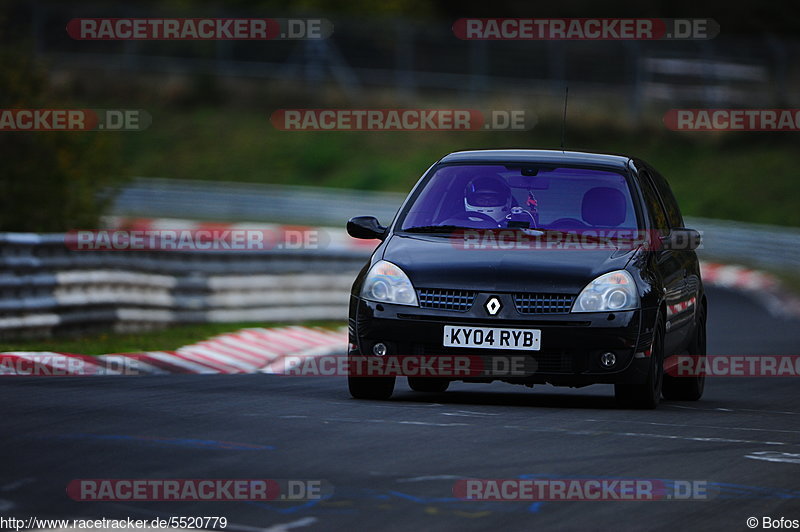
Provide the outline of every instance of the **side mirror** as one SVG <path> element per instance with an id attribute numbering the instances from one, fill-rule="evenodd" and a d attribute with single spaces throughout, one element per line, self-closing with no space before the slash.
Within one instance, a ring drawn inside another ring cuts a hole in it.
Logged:
<path id="1" fill-rule="evenodd" d="M 386 237 L 387 227 L 382 226 L 376 218 L 372 216 L 359 216 L 350 219 L 347 223 L 346 230 L 351 237 L 361 239 L 378 239 L 382 240 Z"/>
<path id="2" fill-rule="evenodd" d="M 684 228 L 673 228 L 669 235 L 661 238 L 661 242 L 665 250 L 666 249 L 681 251 L 695 250 L 700 246 L 702 238 L 700 233 L 694 229 Z"/>

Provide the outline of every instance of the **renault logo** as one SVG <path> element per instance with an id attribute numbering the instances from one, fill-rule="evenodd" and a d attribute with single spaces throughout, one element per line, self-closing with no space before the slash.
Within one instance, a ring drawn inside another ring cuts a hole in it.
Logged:
<path id="1" fill-rule="evenodd" d="M 500 300 L 496 297 L 492 295 L 487 301 L 484 306 L 489 315 L 494 316 L 499 312 L 502 307 Z"/>

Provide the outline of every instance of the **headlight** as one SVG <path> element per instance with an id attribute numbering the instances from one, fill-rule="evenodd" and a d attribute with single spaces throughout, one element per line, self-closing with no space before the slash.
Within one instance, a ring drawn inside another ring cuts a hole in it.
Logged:
<path id="1" fill-rule="evenodd" d="M 573 305 L 572 312 L 599 312 L 631 310 L 639 307 L 638 291 L 631 274 L 623 270 L 618 270 L 600 276 L 587 285 L 581 292 Z"/>
<path id="2" fill-rule="evenodd" d="M 380 260 L 371 268 L 366 277 L 361 290 L 361 297 L 369 300 L 404 305 L 418 306 L 418 302 L 414 288 L 406 274 L 397 266 L 387 261 Z"/>

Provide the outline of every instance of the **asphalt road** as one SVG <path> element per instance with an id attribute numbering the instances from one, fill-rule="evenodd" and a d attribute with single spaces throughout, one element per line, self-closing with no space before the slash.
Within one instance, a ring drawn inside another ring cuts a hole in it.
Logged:
<path id="1" fill-rule="evenodd" d="M 374 402 L 350 400 L 344 379 L 283 377 L 266 375 L 214 376 L 187 375 L 152 377 L 10 378 L 0 380 L 0 457 L 0 512 L 3 516 L 149 518 L 160 516 L 226 516 L 229 530 L 475 530 L 493 528 L 504 530 L 747 530 L 747 517 L 800 518 L 800 394 L 795 378 L 719 378 L 708 381 L 705 399 L 696 403 L 666 402 L 656 412 L 617 409 L 608 385 L 580 389 L 456 384 L 445 394 L 413 394 L 402 381 L 391 401 Z M 240 478 L 325 479 L 334 487 L 334 496 L 317 502 L 75 502 L 64 491 L 70 480 L 79 478 Z M 608 477 L 706 481 L 712 496 L 708 500 L 674 501 L 481 502 L 456 500 L 451 492 L 456 479 L 463 478 L 589 478 Z M 800 351 L 800 322 L 779 320 L 740 294 L 710 291 L 709 352 L 713 354 L 791 354 Z"/>

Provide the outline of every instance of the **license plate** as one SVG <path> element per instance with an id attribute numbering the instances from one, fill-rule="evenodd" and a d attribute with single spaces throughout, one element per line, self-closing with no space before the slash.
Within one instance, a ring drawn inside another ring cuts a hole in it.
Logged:
<path id="1" fill-rule="evenodd" d="M 540 351 L 541 331 L 534 329 L 491 328 L 483 327 L 464 327 L 444 325 L 443 347 L 452 347 L 498 349 L 525 350 Z"/>

